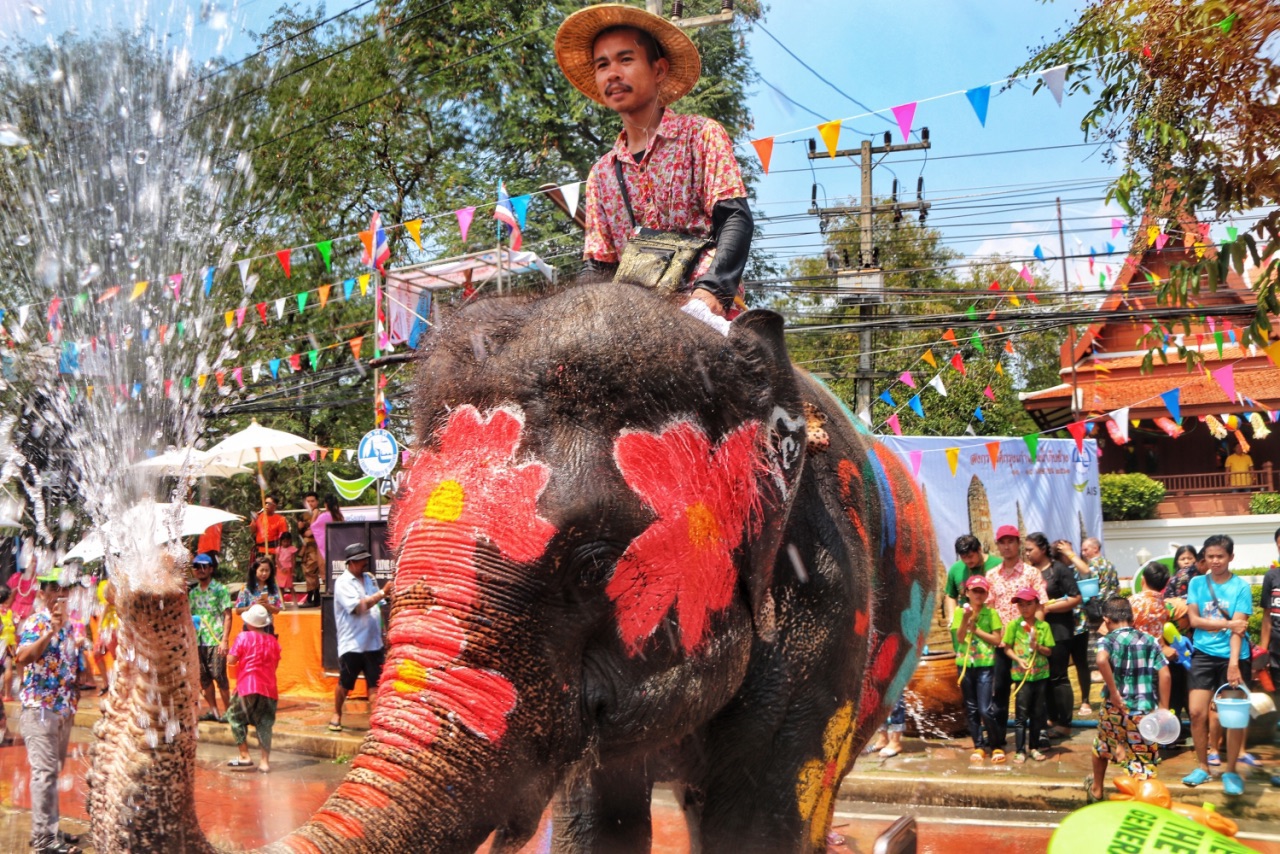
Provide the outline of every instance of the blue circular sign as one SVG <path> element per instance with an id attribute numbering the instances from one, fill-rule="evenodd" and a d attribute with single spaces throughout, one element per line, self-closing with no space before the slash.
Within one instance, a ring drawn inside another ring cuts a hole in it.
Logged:
<path id="1" fill-rule="evenodd" d="M 366 475 L 377 478 L 385 478 L 395 469 L 399 459 L 398 443 L 390 432 L 380 429 L 368 431 L 361 439 L 357 454 L 359 465 Z"/>

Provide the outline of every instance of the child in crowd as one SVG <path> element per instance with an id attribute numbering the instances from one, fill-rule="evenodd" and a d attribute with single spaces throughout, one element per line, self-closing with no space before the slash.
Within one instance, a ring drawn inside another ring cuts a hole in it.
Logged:
<path id="1" fill-rule="evenodd" d="M 980 763 L 985 760 L 987 750 L 994 749 L 994 738 L 999 731 L 995 722 L 996 709 L 993 699 L 994 677 L 994 649 L 1001 641 L 1002 623 L 996 610 L 986 604 L 991 585 L 983 575 L 969 577 L 963 589 L 968 601 L 953 613 L 951 628 L 953 644 L 957 654 L 957 665 L 961 670 L 961 684 L 968 725 L 974 748 L 970 761 Z"/>
<path id="2" fill-rule="evenodd" d="M 262 604 L 255 604 L 243 613 L 244 630 L 237 637 L 228 654 L 228 664 L 237 667 L 237 686 L 225 717 L 239 751 L 239 757 L 227 763 L 232 768 L 247 768 L 252 766 L 247 743 L 248 725 L 254 725 L 263 756 L 257 770 L 264 773 L 269 772 L 269 757 L 278 699 L 276 672 L 281 656 L 279 641 L 265 630 L 271 623 L 270 614 Z"/>
<path id="3" fill-rule="evenodd" d="M 6 585 L 0 583 L 0 662 L 2 662 L 2 672 L 3 684 L 0 688 L 0 696 L 5 701 L 13 700 L 12 685 L 12 665 L 17 645 L 16 622 L 13 610 L 14 592 Z M 4 715 L 3 706 L 0 704 L 0 720 Z"/>
<path id="4" fill-rule="evenodd" d="M 1030 759 L 1043 762 L 1047 757 L 1036 747 L 1046 727 L 1046 691 L 1049 675 L 1049 658 L 1054 646 L 1052 631 L 1048 623 L 1035 616 L 1041 602 L 1037 591 L 1027 586 L 1015 592 L 1013 599 L 1018 608 L 1020 618 L 1005 626 L 1002 642 L 1013 664 L 1012 680 L 1016 694 L 1016 743 L 1015 764 L 1025 763 L 1030 747 Z"/>
<path id="5" fill-rule="evenodd" d="M 1169 706 L 1171 675 L 1159 643 L 1154 637 L 1134 627 L 1134 612 L 1128 599 L 1115 597 L 1104 602 L 1103 617 L 1106 634 L 1099 640 L 1096 657 L 1097 669 L 1103 680 L 1104 708 L 1099 716 L 1097 734 L 1093 743 L 1093 774 L 1087 779 L 1089 803 L 1102 799 L 1105 774 L 1108 761 L 1121 765 L 1130 776 L 1137 779 L 1147 779 L 1155 776 L 1155 767 L 1159 762 L 1158 745 L 1147 743 L 1138 732 L 1138 720 L 1157 707 L 1167 710 Z"/>

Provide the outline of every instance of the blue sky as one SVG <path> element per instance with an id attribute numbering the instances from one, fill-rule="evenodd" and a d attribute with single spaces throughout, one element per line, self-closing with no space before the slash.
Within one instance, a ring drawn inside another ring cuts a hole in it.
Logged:
<path id="1" fill-rule="evenodd" d="M 933 146 L 926 164 L 918 152 L 892 155 L 875 172 L 875 193 L 887 193 L 895 173 L 901 181 L 904 199 L 914 198 L 917 176 L 924 174 L 926 196 L 935 202 L 930 220 L 961 253 L 976 257 L 998 251 L 1026 255 L 1040 242 L 1051 256 L 1058 242 L 1050 222 L 1054 195 L 1063 195 L 1070 253 L 1110 241 L 1109 223 L 1117 208 L 1103 206 L 1104 182 L 1116 169 L 1104 163 L 1097 148 L 1084 146 L 1079 124 L 1088 99 L 1067 97 L 1059 108 L 1046 90 L 1033 95 L 1027 83 L 1000 94 L 994 88 L 985 129 L 962 94 L 919 104 L 913 126 L 929 126 Z M 843 0 L 776 0 L 762 26 L 848 95 L 877 110 L 1003 79 L 1029 56 L 1030 48 L 1070 22 L 1079 4 L 997 0 L 979 3 L 936 0 L 871 5 Z M 257 47 L 249 31 L 264 29 L 279 0 L 132 2 L 111 0 L 0 0 L 0 35 L 36 38 L 62 30 L 71 22 L 93 21 L 96 29 L 145 19 L 181 43 L 190 42 L 197 61 L 219 52 L 233 61 Z M 768 245 L 784 258 L 817 250 L 816 219 L 806 216 L 814 174 L 818 178 L 820 203 L 847 204 L 858 189 L 857 167 L 848 159 L 815 161 L 813 176 L 804 151 L 818 118 L 789 103 L 763 82 L 751 98 L 756 137 L 802 130 L 778 139 L 769 174 L 759 182 L 756 214 L 763 218 Z M 809 73 L 759 28 L 748 36 L 756 67 L 763 79 L 827 120 L 866 112 Z M 867 132 L 878 142 L 886 129 L 900 142 L 898 128 L 886 111 L 885 118 L 869 116 L 846 122 L 840 146 L 855 147 Z M 971 158 L 967 155 L 1013 149 L 1035 150 Z M 1016 198 L 974 195 L 1001 191 L 1027 193 Z M 797 218 L 783 224 L 768 220 L 787 214 Z M 351 4 L 329 3 L 329 13 Z M 748 145 L 741 156 L 755 157 Z M 1029 204 L 1010 209 L 1010 201 Z"/>

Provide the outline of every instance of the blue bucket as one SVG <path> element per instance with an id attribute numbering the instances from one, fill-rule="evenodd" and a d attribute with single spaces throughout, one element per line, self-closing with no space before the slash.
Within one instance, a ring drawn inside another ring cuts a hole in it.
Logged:
<path id="1" fill-rule="evenodd" d="M 1082 597 L 1083 601 L 1088 601 L 1098 596 L 1100 592 L 1100 587 L 1099 582 L 1096 576 L 1090 576 L 1092 577 L 1082 578 L 1077 581 L 1078 589 Z"/>
<path id="2" fill-rule="evenodd" d="M 1226 729 L 1245 729 L 1249 726 L 1251 707 L 1251 703 L 1246 690 L 1238 686 L 1222 685 L 1214 695 L 1214 701 L 1221 726 Z M 1219 698 L 1220 691 L 1228 688 L 1244 692 L 1247 695 L 1243 698 Z"/>

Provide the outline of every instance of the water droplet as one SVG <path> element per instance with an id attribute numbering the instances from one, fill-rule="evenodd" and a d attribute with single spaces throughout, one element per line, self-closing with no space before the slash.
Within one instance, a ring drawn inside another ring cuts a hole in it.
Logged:
<path id="1" fill-rule="evenodd" d="M 139 268 L 142 260 L 140 256 L 136 255 L 130 255 L 127 260 L 127 264 L 131 270 L 135 270 Z"/>
<path id="2" fill-rule="evenodd" d="M 9 147 L 13 147 L 27 144 L 28 140 L 19 133 L 15 125 L 8 123 L 0 123 L 0 146 Z"/>
<path id="3" fill-rule="evenodd" d="M 50 204 L 58 204 L 61 200 L 61 191 L 55 188 L 50 188 L 46 194 L 46 201 Z"/>
<path id="4" fill-rule="evenodd" d="M 86 269 L 81 272 L 78 282 L 82 286 L 86 286 L 99 277 L 101 273 L 101 267 L 96 263 L 91 263 Z"/>
<path id="5" fill-rule="evenodd" d="M 118 232 L 114 232 L 109 238 L 109 245 L 113 248 L 121 248 L 124 244 L 124 237 L 122 233 Z"/>
<path id="6" fill-rule="evenodd" d="M 13 243 L 17 246 L 25 246 L 30 244 L 32 239 L 30 235 L 26 234 L 20 234 L 14 238 Z"/>
<path id="7" fill-rule="evenodd" d="M 140 149 L 134 153 L 134 162 L 139 165 L 143 165 L 147 163 L 149 156 L 148 150 Z"/>
<path id="8" fill-rule="evenodd" d="M 59 68 L 55 68 L 50 73 L 50 79 L 53 84 L 61 83 L 65 78 L 65 72 Z"/>
<path id="9" fill-rule="evenodd" d="M 35 20 L 37 24 L 42 25 L 46 23 L 46 14 L 43 8 L 33 3 L 29 3 L 27 6 L 29 12 Z"/>

